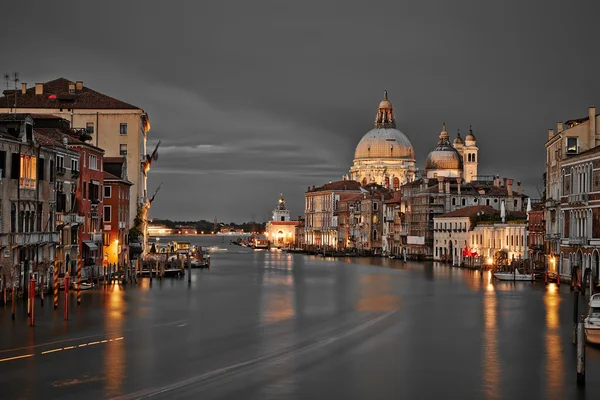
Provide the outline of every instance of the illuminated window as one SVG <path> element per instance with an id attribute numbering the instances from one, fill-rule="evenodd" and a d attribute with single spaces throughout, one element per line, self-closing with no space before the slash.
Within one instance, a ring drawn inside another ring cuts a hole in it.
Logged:
<path id="1" fill-rule="evenodd" d="M 577 154 L 578 150 L 578 138 L 576 137 L 568 137 L 567 140 L 567 148 L 566 150 L 567 154 Z"/>
<path id="2" fill-rule="evenodd" d="M 32 189 L 36 189 L 37 169 L 37 162 L 36 157 L 27 155 L 20 154 L 20 173 L 19 177 L 20 179 L 19 184 L 20 188 Z"/>

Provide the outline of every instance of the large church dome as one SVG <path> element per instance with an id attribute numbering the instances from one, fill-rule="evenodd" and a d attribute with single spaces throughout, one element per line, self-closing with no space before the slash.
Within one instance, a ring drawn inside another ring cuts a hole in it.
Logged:
<path id="1" fill-rule="evenodd" d="M 463 170 L 463 162 L 462 157 L 458 151 L 449 143 L 448 134 L 444 123 L 440 136 L 440 140 L 436 148 L 428 154 L 425 164 L 426 171 L 435 170 Z"/>
<path id="2" fill-rule="evenodd" d="M 384 93 L 384 99 L 379 106 L 374 128 L 365 134 L 357 146 L 354 159 L 389 158 L 395 158 L 414 159 L 414 153 L 412 145 L 410 141 L 406 135 L 396 128 L 392 105 L 387 96 L 387 90 Z"/>

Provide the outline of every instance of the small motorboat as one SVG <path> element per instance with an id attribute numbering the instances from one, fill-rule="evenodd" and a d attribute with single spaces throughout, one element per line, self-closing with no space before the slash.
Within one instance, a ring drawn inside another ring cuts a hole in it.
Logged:
<path id="1" fill-rule="evenodd" d="M 94 283 L 87 281 L 82 281 L 81 283 L 80 290 L 88 290 L 94 288 Z M 78 285 L 76 281 L 74 282 L 72 282 L 71 285 L 70 284 L 72 290 L 77 290 L 77 287 Z"/>
<path id="2" fill-rule="evenodd" d="M 534 274 L 522 274 L 516 267 L 513 273 L 509 272 L 497 272 L 493 274 L 496 279 L 504 281 L 534 281 Z"/>
<path id="3" fill-rule="evenodd" d="M 588 315 L 584 321 L 584 325 L 586 340 L 587 342 L 595 344 L 600 344 L 600 294 L 595 294 L 590 297 Z"/>

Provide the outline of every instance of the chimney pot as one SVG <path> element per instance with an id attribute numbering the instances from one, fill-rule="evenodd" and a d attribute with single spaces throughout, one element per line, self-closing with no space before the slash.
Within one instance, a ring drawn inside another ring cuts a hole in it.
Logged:
<path id="1" fill-rule="evenodd" d="M 69 83 L 69 87 L 68 89 L 70 94 L 73 94 L 75 91 L 75 84 L 71 83 Z"/>
<path id="2" fill-rule="evenodd" d="M 83 88 L 83 81 L 76 81 L 75 88 L 77 91 L 81 91 Z"/>
<path id="3" fill-rule="evenodd" d="M 27 87 L 27 83 L 22 83 L 21 86 L 21 92 L 22 94 L 26 94 Z"/>
<path id="4" fill-rule="evenodd" d="M 512 179 L 508 179 L 506 180 L 507 184 L 507 191 L 509 196 L 512 196 L 513 194 L 513 184 L 514 180 Z"/>
<path id="5" fill-rule="evenodd" d="M 552 129 L 548 129 L 548 140 L 552 139 L 554 135 L 554 130 Z"/>
<path id="6" fill-rule="evenodd" d="M 521 181 L 517 181 L 517 192 L 520 196 L 521 194 Z"/>
<path id="7" fill-rule="evenodd" d="M 556 131 L 558 133 L 562 132 L 564 130 L 563 125 L 563 123 L 561 122 L 557 122 L 557 126 Z"/>
<path id="8" fill-rule="evenodd" d="M 42 95 L 43 93 L 43 83 L 36 83 L 35 86 L 35 94 L 38 95 Z"/>

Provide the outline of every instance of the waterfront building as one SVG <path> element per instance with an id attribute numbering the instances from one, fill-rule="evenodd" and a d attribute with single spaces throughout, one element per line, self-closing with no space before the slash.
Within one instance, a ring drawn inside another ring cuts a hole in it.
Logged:
<path id="1" fill-rule="evenodd" d="M 433 259 L 437 261 L 451 262 L 454 265 L 462 265 L 464 254 L 471 254 L 470 240 L 471 232 L 474 227 L 477 218 L 482 219 L 486 217 L 490 220 L 495 216 L 499 216 L 500 212 L 496 209 L 487 205 L 478 206 L 469 206 L 462 208 L 443 214 L 434 217 L 433 238 L 434 248 Z M 474 237 L 471 243 L 475 243 L 476 239 Z"/>
<path id="2" fill-rule="evenodd" d="M 173 230 L 164 225 L 153 223 L 150 221 L 148 224 L 148 235 L 151 236 L 160 236 L 171 235 L 173 234 Z"/>
<path id="3" fill-rule="evenodd" d="M 477 176 L 470 182 L 463 181 L 461 177 L 456 177 L 421 178 L 403 186 L 402 191 L 406 203 L 408 231 L 406 248 L 409 256 L 416 258 L 434 259 L 434 241 L 433 233 L 435 216 L 441 215 L 468 206 L 490 206 L 498 211 L 503 201 L 507 211 L 523 211 L 526 202 L 527 196 L 521 193 L 520 182 L 517 182 L 517 190 L 513 190 L 514 180 L 506 178 L 502 180 L 497 176 Z"/>
<path id="4" fill-rule="evenodd" d="M 265 235 L 273 246 L 280 248 L 281 247 L 292 248 L 296 243 L 296 228 L 299 224 L 299 220 L 292 221 L 290 217 L 290 210 L 286 209 L 284 195 L 280 194 L 277 206 L 272 212 L 272 219 L 266 223 Z"/>
<path id="5" fill-rule="evenodd" d="M 383 220 L 383 237 L 382 250 L 384 255 L 400 256 L 404 254 L 404 249 L 406 245 L 407 230 L 407 226 L 405 210 L 405 203 L 400 192 L 394 192 L 391 199 L 384 201 Z"/>
<path id="6" fill-rule="evenodd" d="M 565 175 L 574 168 L 571 176 L 580 178 L 579 172 L 571 164 L 568 169 L 563 168 L 563 163 L 569 159 L 596 147 L 600 144 L 600 115 L 596 115 L 595 106 L 589 106 L 587 117 L 579 118 L 557 123 L 556 130 L 548 129 L 548 139 L 545 144 L 546 154 L 545 218 L 546 228 L 546 248 L 549 261 L 547 265 L 551 266 L 552 261 L 559 263 L 558 268 L 561 274 L 566 278 L 570 278 L 572 265 L 581 266 L 578 255 L 572 256 L 571 251 L 580 252 L 572 248 L 563 239 L 571 237 L 569 221 L 565 220 L 563 216 L 571 216 L 571 212 L 580 212 L 571 207 L 566 214 L 562 209 L 562 199 L 565 195 L 566 205 L 571 200 L 579 199 L 576 195 L 587 193 L 578 191 L 581 186 L 571 189 L 573 184 L 580 185 L 578 180 L 565 179 Z M 580 175 L 592 180 L 593 168 L 588 166 L 582 170 Z M 564 253 L 562 247 L 565 246 Z"/>
<path id="7" fill-rule="evenodd" d="M 506 263 L 517 260 L 523 260 L 527 259 L 528 255 L 526 235 L 527 235 L 527 224 L 524 214 L 522 220 L 514 220 L 507 223 L 498 222 L 492 223 L 479 222 L 473 229 L 470 234 L 469 248 L 480 256 L 493 259 L 493 263 L 498 263 L 499 259 L 503 258 Z"/>
<path id="8" fill-rule="evenodd" d="M 560 210 L 559 221 L 560 243 L 559 273 L 567 280 L 571 279 L 578 271 L 582 272 L 590 268 L 596 280 L 600 275 L 600 259 L 599 255 L 600 247 L 600 145 L 588 150 L 561 160 L 561 169 L 560 173 L 562 181 L 560 189 Z"/>
<path id="9" fill-rule="evenodd" d="M 298 249 L 304 249 L 306 245 L 305 242 L 305 219 L 300 216 L 298 218 L 298 223 L 295 227 L 295 248 Z"/>
<path id="10" fill-rule="evenodd" d="M 392 104 L 388 99 L 386 90 L 383 100 L 379 105 L 375 121 L 374 128 L 364 135 L 356 147 L 353 164 L 350 170 L 350 179 L 359 182 L 364 186 L 371 183 L 377 184 L 397 191 L 402 185 L 415 179 L 415 160 L 413 147 L 407 136 L 396 127 L 395 115 Z"/>
<path id="11" fill-rule="evenodd" d="M 546 268 L 545 233 L 544 207 L 542 202 L 538 200 L 539 201 L 532 201 L 531 210 L 527 211 L 528 227 L 528 232 L 527 241 L 529 252 L 529 258 L 532 262 L 535 269 L 540 269 L 542 270 Z M 556 273 L 556 264 L 549 264 L 549 272 Z"/>
<path id="12" fill-rule="evenodd" d="M 150 204 L 146 190 L 146 176 L 154 158 L 147 156 L 146 141 L 147 133 L 150 129 L 150 121 L 148 115 L 143 109 L 98 92 L 83 85 L 82 81 L 73 82 L 63 78 L 59 78 L 45 83 L 36 83 L 34 87 L 28 88 L 26 83 L 22 83 L 22 90 L 6 90 L 0 100 L 0 112 L 13 113 L 17 111 L 22 113 L 51 114 L 68 120 L 72 129 L 85 129 L 91 137 L 90 145 L 104 149 L 106 156 L 113 157 L 125 156 L 130 167 L 129 180 L 135 185 L 131 187 L 129 222 L 132 227 L 140 204 L 144 221 Z"/>
<path id="13" fill-rule="evenodd" d="M 71 276 L 77 276 L 77 264 L 79 257 L 79 248 L 78 229 L 81 219 L 77 213 L 76 192 L 79 184 L 80 164 L 80 154 L 69 146 L 70 137 L 56 129 L 37 128 L 39 120 L 34 119 L 35 129 L 34 134 L 39 145 L 50 149 L 55 153 L 55 158 L 51 163 L 49 170 L 50 178 L 54 185 L 54 205 L 56 230 L 59 234 L 59 242 L 56 247 L 55 268 L 59 269 L 59 273 L 65 273 Z M 61 122 L 56 120 L 52 122 Z"/>
<path id="14" fill-rule="evenodd" d="M 478 150 L 475 137 L 471 129 L 463 142 L 459 132 L 452 145 L 449 143 L 449 136 L 446 128 L 446 124 L 444 123 L 439 137 L 439 141 L 435 149 L 430 152 L 425 163 L 426 178 L 462 178 L 465 182 L 470 182 L 475 179 L 477 175 L 478 159 Z"/>
<path id="15" fill-rule="evenodd" d="M 107 255 L 104 258 L 104 264 L 112 264 L 125 265 L 129 260 L 128 233 L 130 227 L 129 222 L 130 202 L 130 189 L 133 184 L 128 180 L 127 157 L 105 157 L 103 161 L 104 165 L 103 210 L 103 252 Z"/>
<path id="16" fill-rule="evenodd" d="M 52 264 L 55 258 L 56 248 L 60 239 L 56 226 L 55 165 L 57 155 L 54 146 L 40 146 L 38 139 L 34 133 L 34 121 L 30 114 L 0 114 L 0 275 L 3 287 L 16 286 L 24 288 L 33 273 L 48 282 Z"/>
<path id="17" fill-rule="evenodd" d="M 320 187 L 310 186 L 305 193 L 305 242 L 307 249 L 312 250 L 323 248 L 337 249 L 340 247 L 338 233 L 338 217 L 336 214 L 341 203 L 351 196 L 362 193 L 360 183 L 352 180 L 343 180 L 341 181 L 331 182 Z"/>

